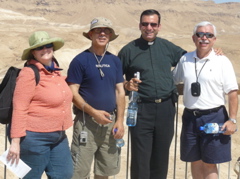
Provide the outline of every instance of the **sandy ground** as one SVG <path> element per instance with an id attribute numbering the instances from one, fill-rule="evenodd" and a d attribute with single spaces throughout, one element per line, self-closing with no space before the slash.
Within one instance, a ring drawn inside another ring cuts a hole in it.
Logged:
<path id="1" fill-rule="evenodd" d="M 183 108 L 182 102 L 182 97 L 180 97 L 179 104 L 178 119 L 176 134 L 178 134 L 174 136 L 173 141 L 171 146 L 169 160 L 170 158 L 169 167 L 169 173 L 167 179 L 173 179 L 175 175 L 175 179 L 190 179 L 192 178 L 190 172 L 190 166 L 184 162 L 180 161 L 179 156 L 179 139 L 181 128 L 181 116 Z M 239 136 L 239 132 L 232 136 L 232 161 L 228 163 L 225 163 L 218 165 L 220 173 L 219 178 L 220 179 L 227 179 L 229 175 L 229 179 L 238 179 L 237 175 L 236 174 L 233 169 L 234 169 L 234 165 L 240 155 L 239 149 L 240 147 Z M 125 146 L 123 148 L 122 146 L 121 161 L 121 169 L 119 174 L 115 176 L 109 177 L 111 179 L 125 179 L 129 178 L 130 179 L 129 174 L 129 164 L 126 162 L 131 160 L 126 157 L 129 156 L 130 158 L 130 149 L 128 152 L 128 128 L 129 127 L 125 126 L 125 134 L 124 138 L 125 142 Z M 5 125 L 0 125 L 0 153 L 3 153 L 5 148 L 5 136 Z M 7 170 L 6 177 L 8 179 L 17 179 L 17 178 L 11 171 Z M 4 166 L 1 162 L 0 165 L 0 179 L 4 179 Z M 67 134 L 68 136 L 70 142 L 71 140 L 72 132 L 72 128 L 71 128 L 67 130 Z M 43 179 L 47 178 L 44 174 Z M 174 155 L 176 152 L 176 156 Z M 127 175 L 128 172 L 128 177 Z"/>

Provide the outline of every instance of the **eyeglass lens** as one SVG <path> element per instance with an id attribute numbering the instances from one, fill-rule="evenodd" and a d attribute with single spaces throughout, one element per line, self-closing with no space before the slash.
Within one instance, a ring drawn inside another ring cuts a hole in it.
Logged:
<path id="1" fill-rule="evenodd" d="M 49 48 L 53 47 L 53 43 L 49 43 L 51 44 L 47 44 L 36 48 L 34 50 L 40 51 L 41 50 L 45 48 L 43 47 L 48 48 Z"/>
<path id="2" fill-rule="evenodd" d="M 156 23 L 152 23 L 142 22 L 141 24 L 142 26 L 147 27 L 149 25 L 152 27 L 157 27 L 159 25 Z"/>
<path id="3" fill-rule="evenodd" d="M 107 28 L 96 28 L 94 29 L 95 33 L 100 33 L 104 32 L 106 34 L 110 34 L 112 32 L 111 29 Z"/>
<path id="4" fill-rule="evenodd" d="M 208 38 L 213 38 L 214 36 L 214 34 L 210 33 L 206 32 L 208 33 L 200 32 L 196 32 L 196 36 L 201 38 L 205 36 Z"/>

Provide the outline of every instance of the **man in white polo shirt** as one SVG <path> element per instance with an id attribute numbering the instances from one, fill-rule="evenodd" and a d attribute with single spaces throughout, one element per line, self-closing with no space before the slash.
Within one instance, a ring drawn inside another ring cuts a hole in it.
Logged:
<path id="1" fill-rule="evenodd" d="M 218 179 L 218 172 L 216 164 L 231 161 L 231 139 L 230 135 L 234 133 L 236 129 L 236 118 L 238 107 L 238 98 L 237 94 L 238 86 L 232 65 L 229 59 L 225 56 L 217 56 L 213 50 L 213 46 L 216 40 L 216 27 L 209 22 L 204 21 L 196 25 L 193 31 L 192 39 L 196 46 L 196 50 L 184 55 L 173 72 L 174 79 L 176 84 L 184 82 L 183 101 L 185 107 L 182 118 L 181 147 L 181 160 L 188 162 L 191 162 L 191 167 L 193 179 L 203 179 Z M 221 130 L 227 130 L 222 134 L 206 134 L 199 129 L 199 127 L 207 123 L 224 123 Z M 228 113 L 225 107 L 225 95 L 228 94 L 228 100 L 229 108 Z"/>

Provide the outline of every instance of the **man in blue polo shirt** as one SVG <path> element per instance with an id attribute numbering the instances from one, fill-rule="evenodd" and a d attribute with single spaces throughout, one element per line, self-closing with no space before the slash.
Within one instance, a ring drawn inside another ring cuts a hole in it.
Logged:
<path id="1" fill-rule="evenodd" d="M 92 20 L 89 31 L 83 33 L 84 36 L 92 41 L 91 47 L 78 55 L 73 59 L 68 70 L 68 74 L 67 81 L 73 93 L 73 102 L 75 107 L 76 115 L 74 125 L 74 130 L 71 148 L 72 156 L 74 163 L 74 174 L 73 179 L 85 179 L 90 177 L 91 164 L 94 158 L 94 179 L 106 179 L 110 176 L 115 175 L 120 171 L 120 161 L 119 159 L 120 149 L 116 147 L 116 139 L 122 138 L 124 134 L 124 128 L 123 124 L 125 104 L 125 94 L 123 86 L 123 79 L 122 66 L 119 58 L 107 51 L 108 43 L 118 37 L 112 27 L 112 24 L 110 20 L 102 17 L 99 17 Z"/>

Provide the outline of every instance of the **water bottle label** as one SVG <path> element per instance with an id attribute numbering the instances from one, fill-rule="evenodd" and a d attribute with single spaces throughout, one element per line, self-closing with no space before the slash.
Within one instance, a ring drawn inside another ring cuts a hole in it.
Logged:
<path id="1" fill-rule="evenodd" d="M 209 128 L 208 129 L 209 133 L 211 130 L 211 133 L 215 134 L 219 132 L 219 125 L 216 123 L 212 123 L 208 126 Z"/>

